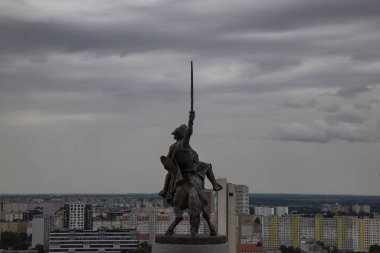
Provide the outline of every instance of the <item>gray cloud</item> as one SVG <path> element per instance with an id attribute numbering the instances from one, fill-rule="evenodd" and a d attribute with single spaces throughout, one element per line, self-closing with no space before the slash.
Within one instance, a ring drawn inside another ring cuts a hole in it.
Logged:
<path id="1" fill-rule="evenodd" d="M 340 106 L 337 104 L 333 104 L 329 105 L 322 106 L 318 109 L 321 111 L 332 113 L 337 112 L 340 110 Z"/>
<path id="2" fill-rule="evenodd" d="M 121 0 L 111 1 L 0 1 L 0 107 L 0 158 L 2 165 L 1 192 L 21 192 L 13 183 L 22 175 L 27 175 L 30 184 L 20 184 L 24 192 L 65 191 L 105 191 L 109 192 L 142 191 L 153 192 L 162 187 L 156 179 L 163 175 L 157 158 L 166 151 L 172 140 L 170 132 L 175 126 L 186 121 L 189 104 L 189 60 L 195 62 L 195 106 L 197 114 L 193 140 L 206 160 L 216 164 L 217 174 L 255 187 L 264 180 L 255 181 L 256 173 L 269 179 L 276 175 L 265 168 L 281 169 L 286 173 L 293 173 L 295 168 L 310 168 L 317 165 L 292 155 L 302 153 L 306 158 L 321 154 L 317 167 L 334 168 L 339 175 L 348 175 L 342 182 L 332 184 L 342 186 L 340 193 L 360 192 L 373 194 L 377 189 L 368 188 L 352 189 L 347 171 L 364 166 L 368 172 L 360 185 L 369 185 L 370 173 L 378 170 L 378 155 L 373 152 L 379 145 L 380 92 L 379 63 L 380 42 L 377 33 L 380 22 L 378 1 L 328 0 L 308 2 L 295 0 L 273 1 L 220 1 L 216 6 L 214 1 L 184 1 L 168 0 L 127 2 Z M 293 191 L 294 181 L 285 185 L 269 183 L 253 191 Z M 91 175 L 88 181 L 79 182 L 75 174 Z M 69 187 L 57 180 L 57 174 L 67 182 L 72 182 Z M 322 155 L 318 145 L 332 151 Z M 230 167 L 239 167 L 239 173 L 230 172 Z M 317 188 L 318 192 L 326 192 L 327 187 Z M 337 162 L 330 157 L 345 157 Z M 149 188 L 141 188 L 145 179 Z M 290 153 L 284 158 L 283 147 Z M 253 176 L 252 163 L 256 169 Z"/>
<path id="3" fill-rule="evenodd" d="M 323 131 L 320 130 L 316 128 L 311 128 L 299 123 L 290 123 L 292 124 L 287 124 L 274 128 L 273 135 L 274 138 L 279 140 L 286 141 L 312 142 L 326 143 L 330 140 L 329 136 Z"/>
<path id="4" fill-rule="evenodd" d="M 282 103 L 281 102 L 281 106 L 291 108 L 300 109 L 311 108 L 315 108 L 317 104 L 317 103 L 314 99 L 310 99 L 302 102 L 290 101 L 286 101 Z"/>
<path id="5" fill-rule="evenodd" d="M 285 124 L 275 128 L 272 134 L 273 138 L 283 141 L 308 142 L 327 143 L 336 140 L 351 142 L 380 142 L 380 135 L 376 128 L 372 126 L 343 123 L 332 122 L 326 121 L 319 121 L 314 124 L 309 126 L 298 123 Z"/>
<path id="6" fill-rule="evenodd" d="M 362 103 L 355 103 L 354 105 L 354 109 L 360 110 L 367 111 L 371 110 L 372 108 L 370 104 Z"/>
<path id="7" fill-rule="evenodd" d="M 332 123 L 330 124 L 333 125 L 334 125 L 339 122 L 348 123 L 362 123 L 366 120 L 363 117 L 355 113 L 351 112 L 339 112 L 339 113 L 328 115 L 326 117 L 327 121 Z"/>
<path id="8" fill-rule="evenodd" d="M 380 104 L 380 99 L 375 98 L 371 98 L 370 100 L 369 98 L 369 102 L 372 104 Z"/>
<path id="9" fill-rule="evenodd" d="M 353 85 L 351 86 L 345 86 L 340 88 L 335 94 L 335 95 L 340 96 L 346 98 L 351 98 L 358 94 L 366 92 L 369 92 L 370 90 L 367 85 Z"/>

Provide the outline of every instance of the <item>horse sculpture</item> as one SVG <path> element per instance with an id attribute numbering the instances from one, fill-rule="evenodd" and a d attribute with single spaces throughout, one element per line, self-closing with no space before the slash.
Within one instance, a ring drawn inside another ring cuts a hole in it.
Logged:
<path id="1" fill-rule="evenodd" d="M 223 188 L 216 181 L 213 173 L 211 164 L 209 164 L 199 161 L 198 155 L 191 147 L 189 143 L 193 130 L 193 122 L 195 117 L 195 113 L 193 109 L 193 65 L 191 61 L 191 109 L 189 115 L 188 126 L 184 124 L 175 129 L 172 133 L 176 142 L 170 146 L 168 156 L 161 156 L 161 161 L 164 167 L 168 172 L 166 176 L 163 190 L 158 194 L 167 200 L 167 202 L 173 206 L 175 214 L 175 219 L 166 231 L 166 235 L 174 235 L 174 229 L 183 218 L 183 212 L 188 210 L 190 217 L 190 230 L 192 237 L 198 234 L 201 212 L 209 227 L 211 236 L 216 236 L 216 231 L 210 220 L 210 215 L 207 209 L 207 202 L 203 195 L 204 187 L 204 178 L 207 176 L 211 183 L 214 191 L 218 191 Z"/>
<path id="2" fill-rule="evenodd" d="M 190 111 L 188 126 L 182 125 L 174 130 L 172 133 L 176 142 L 170 146 L 168 156 L 161 156 L 161 161 L 165 168 L 168 172 L 165 181 L 164 188 L 159 194 L 167 200 L 167 202 L 173 206 L 175 214 L 175 219 L 166 231 L 166 235 L 174 235 L 174 229 L 183 218 L 183 213 L 188 210 L 190 217 L 190 233 L 194 236 L 198 234 L 201 213 L 209 227 L 211 236 L 216 235 L 216 231 L 210 220 L 210 215 L 207 209 L 207 202 L 203 195 L 204 187 L 204 178 L 207 177 L 212 184 L 215 191 L 223 189 L 216 181 L 213 173 L 211 164 L 209 164 L 199 161 L 198 155 L 191 147 L 189 143 L 192 132 L 192 128 L 195 115 L 195 111 Z"/>

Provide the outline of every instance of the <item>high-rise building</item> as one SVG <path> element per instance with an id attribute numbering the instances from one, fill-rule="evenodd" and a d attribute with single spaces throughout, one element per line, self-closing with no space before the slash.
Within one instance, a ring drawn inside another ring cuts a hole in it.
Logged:
<path id="1" fill-rule="evenodd" d="M 133 253 L 137 248 L 139 243 L 138 238 L 138 234 L 135 229 L 126 229 L 124 230 L 100 230 L 96 231 L 76 230 L 54 231 L 50 232 L 49 251 L 50 253 L 57 252 L 63 253 L 64 252 L 92 252 L 127 253 Z"/>
<path id="2" fill-rule="evenodd" d="M 216 222 L 217 230 L 219 235 L 227 235 L 227 182 L 226 178 L 219 178 L 218 180 L 217 178 L 217 183 L 221 185 L 223 188 L 219 191 L 218 191 L 216 196 L 217 198 L 217 224 Z"/>
<path id="3" fill-rule="evenodd" d="M 64 228 L 66 228 L 76 230 L 91 230 L 92 228 L 92 209 L 90 204 L 82 203 L 79 202 L 75 203 L 65 204 L 64 209 Z"/>
<path id="4" fill-rule="evenodd" d="M 229 246 L 229 253 L 236 253 L 237 237 L 237 229 L 236 218 L 237 220 L 236 211 L 236 189 L 234 184 L 228 183 L 225 178 L 221 178 L 216 181 L 224 188 L 217 192 L 217 224 L 218 234 L 226 236 Z"/>
<path id="5" fill-rule="evenodd" d="M 34 216 L 32 222 L 32 247 L 34 247 L 38 244 L 43 245 L 45 250 L 45 253 L 48 249 L 49 243 L 49 233 L 53 230 L 54 226 L 54 220 L 52 215 L 37 215 L 39 216 Z"/>
<path id="6" fill-rule="evenodd" d="M 241 213 L 249 214 L 249 190 L 248 186 L 244 185 L 237 185 L 235 186 L 236 190 L 236 210 L 238 214 Z"/>

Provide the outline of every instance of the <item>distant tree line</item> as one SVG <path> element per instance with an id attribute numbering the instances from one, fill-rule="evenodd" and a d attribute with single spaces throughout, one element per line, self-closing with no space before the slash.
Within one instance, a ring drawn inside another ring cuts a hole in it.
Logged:
<path id="1" fill-rule="evenodd" d="M 152 246 L 150 245 L 146 242 L 141 242 L 138 247 L 134 252 L 135 253 L 151 253 L 152 251 Z"/>
<path id="2" fill-rule="evenodd" d="M 25 233 L 16 233 L 8 231 L 1 233 L 0 248 L 0 249 L 13 250 L 27 250 L 29 246 L 27 234 Z"/>
<path id="3" fill-rule="evenodd" d="M 302 252 L 300 250 L 300 248 L 295 248 L 292 246 L 286 247 L 288 246 L 282 245 L 279 248 L 279 249 L 281 252 L 282 253 L 298 253 Z"/>
<path id="4" fill-rule="evenodd" d="M 338 248 L 335 246 L 326 246 L 325 247 L 324 242 L 320 241 L 316 241 L 316 244 L 320 246 L 325 250 L 326 250 L 331 253 L 338 253 Z"/>
<path id="5" fill-rule="evenodd" d="M 376 244 L 375 245 L 371 245 L 369 249 L 369 253 L 380 253 L 380 246 Z"/>

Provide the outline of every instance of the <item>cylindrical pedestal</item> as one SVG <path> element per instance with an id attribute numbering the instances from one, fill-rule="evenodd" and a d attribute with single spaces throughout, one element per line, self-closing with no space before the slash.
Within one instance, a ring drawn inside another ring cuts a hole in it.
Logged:
<path id="1" fill-rule="evenodd" d="M 226 242 L 226 236 L 198 236 L 194 237 L 189 235 L 176 235 L 170 236 L 160 235 L 156 235 L 156 239 L 155 243 L 153 247 L 152 253 L 228 253 L 228 245 Z"/>

